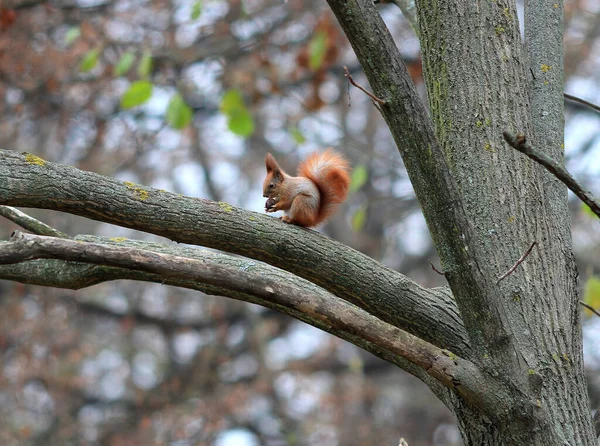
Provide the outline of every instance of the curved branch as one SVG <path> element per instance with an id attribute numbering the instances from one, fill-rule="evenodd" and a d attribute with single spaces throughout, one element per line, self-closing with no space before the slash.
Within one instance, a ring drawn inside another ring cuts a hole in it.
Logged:
<path id="1" fill-rule="evenodd" d="M 250 268 L 237 268 L 216 262 L 176 256 L 128 247 L 105 245 L 23 233 L 15 230 L 10 242 L 3 244 L 0 253 L 0 264 L 19 263 L 34 259 L 55 259 L 137 270 L 158 275 L 165 279 L 191 280 L 255 296 L 264 301 L 271 301 L 279 307 L 289 308 L 310 318 L 313 323 L 342 338 L 352 337 L 359 340 L 361 344 L 374 345 L 394 355 L 405 359 L 488 414 L 495 415 L 507 404 L 501 402 L 508 397 L 509 389 L 499 382 L 483 374 L 474 364 L 380 320 L 357 307 L 333 296 L 325 291 L 304 283 L 297 284 L 256 273 Z"/>
<path id="2" fill-rule="evenodd" d="M 116 280 L 132 280 L 150 282 L 196 290 L 209 295 L 222 296 L 262 306 L 300 320 L 339 337 L 364 349 L 388 362 L 396 365 L 420 379 L 443 401 L 447 402 L 452 394 L 436 380 L 430 377 L 421 369 L 403 358 L 396 355 L 353 334 L 333 331 L 332 327 L 294 308 L 280 305 L 275 301 L 262 299 L 255 295 L 188 279 L 166 278 L 160 275 L 138 270 L 51 259 L 39 259 L 16 264 L 0 265 L 0 278 L 35 285 L 78 290 L 104 282 Z M 206 261 L 227 266 L 235 270 L 250 271 L 257 275 L 269 278 L 275 282 L 284 282 L 291 286 L 302 288 L 307 292 L 336 298 L 315 285 L 280 269 L 244 258 L 201 249 L 119 238 L 110 238 L 86 235 L 75 236 L 75 241 L 98 243 L 105 245 L 122 246 Z M 0 252 L 3 252 L 6 242 L 0 241 Z"/>
<path id="3" fill-rule="evenodd" d="M 600 106 L 596 104 L 578 97 L 567 93 L 563 93 L 565 98 L 574 102 L 577 102 L 584 105 L 597 112 L 600 112 Z"/>
<path id="4" fill-rule="evenodd" d="M 218 203 L 144 187 L 42 160 L 32 155 L 0 150 L 0 204 L 15 205 L 58 210 L 166 237 L 178 242 L 201 245 L 245 256 L 271 264 L 311 281 L 343 299 L 356 305 L 383 320 L 444 348 L 449 348 L 465 357 L 470 350 L 463 325 L 454 301 L 447 293 L 423 288 L 409 279 L 361 253 L 311 230 L 282 223 L 268 216 L 236 208 L 226 203 Z"/>

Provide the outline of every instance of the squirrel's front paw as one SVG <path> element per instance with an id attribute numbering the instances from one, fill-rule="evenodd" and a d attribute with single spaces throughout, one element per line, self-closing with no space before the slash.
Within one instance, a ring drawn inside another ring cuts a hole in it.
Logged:
<path id="1" fill-rule="evenodd" d="M 277 199 L 275 198 L 268 198 L 265 204 L 265 211 L 268 212 L 276 212 L 275 206 L 277 203 Z"/>

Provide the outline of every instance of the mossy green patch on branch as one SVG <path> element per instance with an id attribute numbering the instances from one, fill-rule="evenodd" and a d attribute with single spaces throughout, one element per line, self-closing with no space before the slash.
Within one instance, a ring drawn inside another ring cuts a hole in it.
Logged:
<path id="1" fill-rule="evenodd" d="M 495 31 L 497 35 L 501 35 L 501 34 L 505 33 L 505 28 L 499 25 L 495 27 Z"/>
<path id="2" fill-rule="evenodd" d="M 25 161 L 30 164 L 33 164 L 41 166 L 46 166 L 47 162 L 41 158 L 35 155 L 28 153 L 25 152 Z"/>
<path id="3" fill-rule="evenodd" d="M 127 238 L 123 237 L 114 237 L 109 239 L 114 242 L 119 243 L 126 241 L 127 241 Z"/>
<path id="4" fill-rule="evenodd" d="M 222 210 L 226 212 L 232 212 L 233 210 L 233 206 L 225 202 L 218 202 L 219 205 Z"/>
<path id="5" fill-rule="evenodd" d="M 124 182 L 124 183 L 128 189 L 132 190 L 134 194 L 138 199 L 142 201 L 146 201 L 147 200 L 149 195 L 148 191 L 139 186 L 134 183 L 130 182 Z"/>
<path id="6" fill-rule="evenodd" d="M 544 73 L 546 73 L 552 70 L 552 66 L 547 65 L 545 64 L 541 64 L 541 71 Z"/>

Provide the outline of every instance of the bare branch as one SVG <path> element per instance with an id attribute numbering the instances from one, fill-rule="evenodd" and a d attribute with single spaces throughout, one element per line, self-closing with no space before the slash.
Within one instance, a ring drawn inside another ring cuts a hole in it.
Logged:
<path id="1" fill-rule="evenodd" d="M 580 300 L 579 303 L 584 307 L 593 313 L 597 316 L 600 317 L 600 312 L 590 305 Z"/>
<path id="2" fill-rule="evenodd" d="M 69 238 L 69 236 L 24 213 L 19 210 L 9 206 L 0 206 L 0 215 L 17 224 L 22 228 L 35 234 L 51 236 L 63 238 Z"/>
<path id="3" fill-rule="evenodd" d="M 527 141 L 526 136 L 519 134 L 515 136 L 509 132 L 505 131 L 503 135 L 507 143 L 517 150 L 524 154 L 544 167 L 557 178 L 562 182 L 600 218 L 600 202 L 593 196 L 591 192 L 585 189 L 563 166 L 551 158 L 533 148 Z"/>
<path id="4" fill-rule="evenodd" d="M 228 204 L 184 196 L 126 182 L 42 160 L 34 156 L 0 150 L 0 204 L 61 210 L 85 217 L 166 237 L 177 242 L 206 246 L 262 261 L 291 272 L 321 286 L 337 296 L 360 307 L 383 320 L 444 348 L 451 348 L 458 354 L 467 356 L 470 348 L 455 301 L 447 294 L 424 288 L 397 272 L 390 269 L 361 253 L 311 230 L 281 223 L 272 217 L 240 209 Z"/>
<path id="5" fill-rule="evenodd" d="M 445 273 L 437 269 L 434 264 L 430 261 L 429 262 L 429 263 L 431 267 L 436 273 L 440 275 L 445 276 Z"/>
<path id="6" fill-rule="evenodd" d="M 230 287 L 222 287 L 188 279 L 170 279 L 157 274 L 132 269 L 104 266 L 50 259 L 42 259 L 7 265 L 0 265 L 0 278 L 29 284 L 77 290 L 108 281 L 123 280 L 144 281 L 196 290 L 209 295 L 230 297 L 239 301 L 257 304 L 297 319 L 335 335 L 364 349 L 390 363 L 395 364 L 423 381 L 443 400 L 448 397 L 447 389 L 421 369 L 403 358 L 361 338 L 355 334 L 337 331 L 330 325 L 290 306 L 285 306 L 272 299 L 263 299 L 252 294 L 235 290 Z M 301 293 L 319 295 L 324 292 L 323 299 L 337 299 L 319 287 L 290 273 L 266 264 L 238 256 L 233 256 L 210 250 L 200 249 L 183 245 L 173 245 L 119 238 L 110 238 L 87 235 L 81 235 L 74 238 L 78 242 L 86 242 L 119 247 L 128 247 L 224 265 L 236 271 L 247 271 L 277 283 L 286 283 L 289 287 L 301 289 Z M 451 296 L 450 292 L 444 288 L 438 288 L 435 292 L 440 295 Z M 9 242 L 0 242 L 0 253 L 4 251 L 4 246 Z M 371 330 L 378 330 L 378 326 L 373 326 Z"/>
<path id="7" fill-rule="evenodd" d="M 34 259 L 56 259 L 143 271 L 161 276 L 165 279 L 194 280 L 246 293 L 307 315 L 329 331 L 343 338 L 354 336 L 411 362 L 447 387 L 456 391 L 470 402 L 491 414 L 499 398 L 508 391 L 499 383 L 483 375 L 475 365 L 400 329 L 384 322 L 353 305 L 343 301 L 324 291 L 291 285 L 286 281 L 274 281 L 271 277 L 255 273 L 250 269 L 233 268 L 223 264 L 126 247 L 114 246 L 27 234 L 15 230 L 9 243 L 4 243 L 0 252 L 0 264 L 18 263 Z M 491 398 L 485 396 L 484 388 L 493 389 Z"/>
<path id="8" fill-rule="evenodd" d="M 385 105 L 387 102 L 377 97 L 364 88 L 359 84 L 355 82 L 350 73 L 347 67 L 348 66 L 344 66 L 345 74 L 345 76 L 351 84 L 362 91 L 374 101 L 381 105 Z"/>
<path id="9" fill-rule="evenodd" d="M 600 106 L 598 105 L 578 97 L 565 93 L 564 92 L 564 97 L 569 100 L 580 103 L 587 106 L 592 109 L 598 112 L 600 112 Z"/>
<path id="10" fill-rule="evenodd" d="M 498 278 L 497 283 L 498 283 L 507 277 L 515 271 L 518 266 L 522 263 L 531 252 L 534 247 L 537 243 L 538 242 L 534 241 L 527 250 L 515 263 L 510 269 L 500 276 Z"/>

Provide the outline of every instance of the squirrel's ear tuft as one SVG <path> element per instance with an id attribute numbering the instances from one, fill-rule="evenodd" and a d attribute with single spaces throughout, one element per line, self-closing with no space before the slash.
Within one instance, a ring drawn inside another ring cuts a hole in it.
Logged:
<path id="1" fill-rule="evenodd" d="M 267 153 L 265 159 L 265 164 L 267 172 L 279 171 L 281 170 L 275 159 L 271 154 L 272 153 Z"/>

